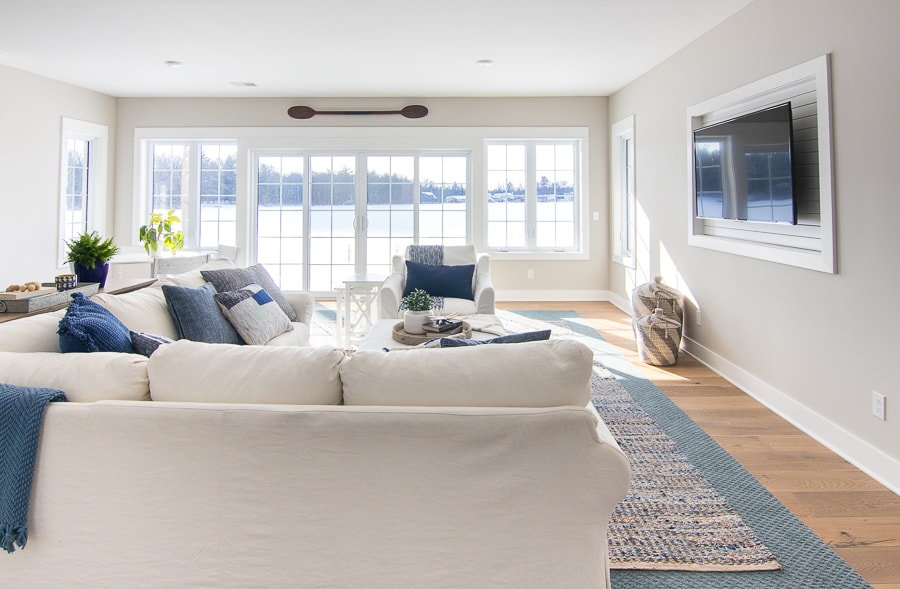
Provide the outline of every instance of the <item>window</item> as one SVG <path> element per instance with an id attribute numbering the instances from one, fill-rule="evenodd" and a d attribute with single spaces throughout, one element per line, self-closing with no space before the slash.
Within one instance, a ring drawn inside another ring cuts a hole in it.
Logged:
<path id="1" fill-rule="evenodd" d="M 538 259 L 587 259 L 589 237 L 580 225 L 586 217 L 588 132 L 584 127 L 360 127 L 238 127 L 230 128 L 136 128 L 135 152 L 142 155 L 135 179 L 134 236 L 151 211 L 175 210 L 182 219 L 186 248 L 212 249 L 218 244 L 239 246 L 248 264 L 263 263 L 281 287 L 329 294 L 349 273 L 390 273 L 391 257 L 412 243 L 453 245 L 473 243 L 478 251 L 491 250 L 495 258 Z M 492 151 L 490 177 L 502 176 L 503 190 L 488 189 L 488 149 Z M 488 238 L 488 229 L 500 232 L 501 239 Z M 504 154 L 495 164 L 495 148 Z"/>
<path id="2" fill-rule="evenodd" d="M 74 239 L 83 233 L 95 230 L 103 231 L 106 189 L 106 158 L 108 130 L 107 126 L 64 118 L 62 124 L 60 191 L 60 246 L 58 254 L 61 266 L 66 257 L 65 242 Z"/>
<path id="3" fill-rule="evenodd" d="M 150 177 L 150 196 L 148 210 L 141 223 L 153 212 L 165 213 L 172 209 L 181 220 L 185 238 L 185 246 L 189 249 L 214 249 L 219 245 L 236 245 L 236 220 L 237 168 L 236 147 L 233 143 L 179 142 L 153 142 L 148 150 Z"/>
<path id="4" fill-rule="evenodd" d="M 513 142 L 488 142 L 486 146 L 486 249 L 496 251 L 532 251 L 559 252 L 579 250 L 580 223 L 580 198 L 578 180 L 579 149 L 576 141 L 517 141 Z"/>
<path id="5" fill-rule="evenodd" d="M 612 181 L 612 216 L 613 260 L 634 269 L 635 259 L 634 253 L 636 229 L 635 214 L 636 204 L 635 200 L 634 135 L 634 117 L 630 116 L 614 124 L 611 131 Z"/>

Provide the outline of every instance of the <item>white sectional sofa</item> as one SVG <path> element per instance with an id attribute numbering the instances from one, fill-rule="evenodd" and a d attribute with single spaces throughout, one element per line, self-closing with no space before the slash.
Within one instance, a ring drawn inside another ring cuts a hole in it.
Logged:
<path id="1" fill-rule="evenodd" d="M 0 325 L 0 383 L 61 388 L 70 400 L 47 406 L 40 439 L 29 513 L 29 539 L 25 548 L 3 557 L 0 574 L 3 586 L 40 588 L 247 587 L 276 588 L 609 587 L 606 531 L 611 511 L 628 490 L 628 461 L 590 404 L 591 351 L 581 343 L 565 340 L 456 348 L 349 352 L 328 347 L 208 344 L 182 340 L 162 346 L 149 357 L 108 352 L 67 354 L 42 349 L 30 338 L 16 351 L 6 331 L 21 320 Z M 49 314 L 33 323 L 51 325 Z"/>

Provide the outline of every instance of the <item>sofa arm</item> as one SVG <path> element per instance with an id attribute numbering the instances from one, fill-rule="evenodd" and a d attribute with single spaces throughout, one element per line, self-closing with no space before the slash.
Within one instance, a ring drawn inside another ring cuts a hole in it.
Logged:
<path id="1" fill-rule="evenodd" d="M 476 277 L 474 292 L 474 299 L 477 314 L 486 314 L 491 315 L 495 314 L 495 293 L 492 281 L 489 274 L 481 274 Z"/>
<path id="2" fill-rule="evenodd" d="M 379 289 L 379 319 L 394 319 L 398 318 L 400 301 L 403 289 L 403 276 L 395 272 L 390 274 Z"/>
<path id="3" fill-rule="evenodd" d="M 315 298 L 309 292 L 303 291 L 284 291 L 284 295 L 295 311 L 299 321 L 307 325 L 311 325 L 313 313 L 315 308 Z"/>

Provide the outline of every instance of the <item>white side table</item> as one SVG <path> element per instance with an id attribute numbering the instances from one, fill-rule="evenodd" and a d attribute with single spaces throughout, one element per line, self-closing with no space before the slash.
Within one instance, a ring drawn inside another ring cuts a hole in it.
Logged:
<path id="1" fill-rule="evenodd" d="M 387 277 L 383 275 L 364 273 L 357 273 L 349 276 L 343 280 L 343 287 L 337 287 L 336 316 L 337 323 L 336 336 L 338 346 L 349 347 L 362 340 L 368 333 L 377 320 L 378 300 L 379 288 Z"/>

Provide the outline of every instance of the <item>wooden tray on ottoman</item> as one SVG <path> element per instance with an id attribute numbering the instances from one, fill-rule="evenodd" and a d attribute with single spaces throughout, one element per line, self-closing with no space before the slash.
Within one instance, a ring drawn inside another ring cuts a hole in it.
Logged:
<path id="1" fill-rule="evenodd" d="M 414 346 L 436 338 L 447 337 L 455 335 L 463 334 L 466 339 L 471 338 L 472 334 L 472 329 L 470 324 L 465 321 L 462 322 L 462 328 L 461 332 L 447 333 L 432 332 L 423 334 L 409 334 L 403 328 L 404 324 L 402 321 L 393 326 L 392 332 L 392 336 L 394 340 L 402 344 Z"/>

